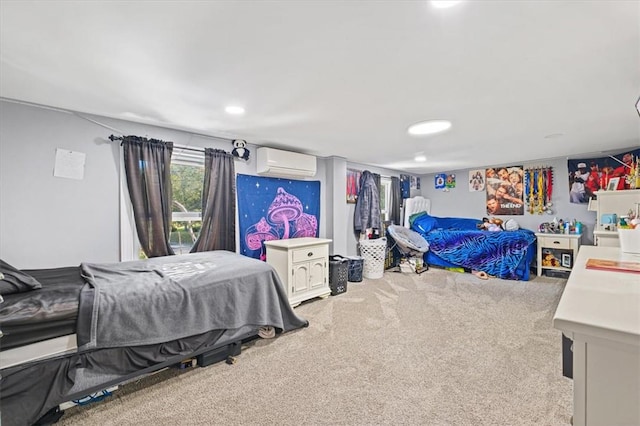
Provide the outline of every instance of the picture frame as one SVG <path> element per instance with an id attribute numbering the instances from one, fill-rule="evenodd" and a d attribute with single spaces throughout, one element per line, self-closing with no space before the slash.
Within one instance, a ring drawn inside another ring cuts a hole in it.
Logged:
<path id="1" fill-rule="evenodd" d="M 359 170 L 347 169 L 347 173 L 346 178 L 347 182 L 346 195 L 346 202 L 349 204 L 356 204 L 359 191 L 360 179 L 362 173 L 363 172 Z"/>
<path id="2" fill-rule="evenodd" d="M 561 265 L 566 268 L 571 268 L 571 262 L 572 264 L 571 258 L 571 254 L 567 253 L 563 253 L 561 256 Z"/>
<path id="3" fill-rule="evenodd" d="M 612 177 L 614 178 L 610 178 L 607 184 L 607 191 L 616 191 L 619 183 L 620 177 Z"/>

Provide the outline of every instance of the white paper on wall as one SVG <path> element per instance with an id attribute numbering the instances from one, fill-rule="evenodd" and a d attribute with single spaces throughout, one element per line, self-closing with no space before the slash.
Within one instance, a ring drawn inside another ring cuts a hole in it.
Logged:
<path id="1" fill-rule="evenodd" d="M 54 176 L 58 177 L 81 180 L 83 179 L 86 156 L 85 153 L 71 151 L 65 149 L 57 148 L 56 152 L 54 172 Z"/>

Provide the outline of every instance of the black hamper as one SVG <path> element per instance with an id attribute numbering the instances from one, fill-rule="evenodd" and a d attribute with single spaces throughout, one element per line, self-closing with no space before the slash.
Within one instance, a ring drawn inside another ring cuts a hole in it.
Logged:
<path id="1" fill-rule="evenodd" d="M 364 259 L 359 256 L 348 256 L 349 263 L 348 270 L 348 281 L 353 282 L 361 282 L 363 279 L 363 267 Z"/>
<path id="2" fill-rule="evenodd" d="M 348 267 L 349 263 L 348 259 L 338 255 L 331 255 L 329 262 L 329 284 L 332 296 L 338 295 L 347 291 L 348 271 Z"/>

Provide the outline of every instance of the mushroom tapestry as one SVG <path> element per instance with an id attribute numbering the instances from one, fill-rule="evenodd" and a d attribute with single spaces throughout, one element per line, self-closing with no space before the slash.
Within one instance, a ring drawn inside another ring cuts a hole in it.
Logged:
<path id="1" fill-rule="evenodd" d="M 237 174 L 237 188 L 240 242 L 240 253 L 246 256 L 265 260 L 266 256 L 263 241 L 305 237 L 319 237 L 320 189 L 320 182 L 256 176 Z"/>

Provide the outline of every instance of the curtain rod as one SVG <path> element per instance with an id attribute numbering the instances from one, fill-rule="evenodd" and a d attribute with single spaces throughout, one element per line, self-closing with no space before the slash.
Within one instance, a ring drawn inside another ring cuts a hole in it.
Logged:
<path id="1" fill-rule="evenodd" d="M 176 149 L 192 151 L 201 153 L 204 152 L 204 148 L 194 148 L 185 146 L 175 145 Z M 109 139 L 113 142 L 114 141 L 120 141 L 124 140 L 124 136 L 116 136 L 112 134 L 107 138 Z"/>

